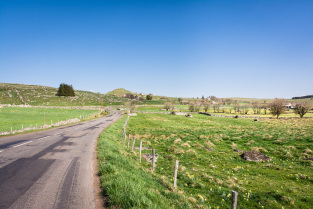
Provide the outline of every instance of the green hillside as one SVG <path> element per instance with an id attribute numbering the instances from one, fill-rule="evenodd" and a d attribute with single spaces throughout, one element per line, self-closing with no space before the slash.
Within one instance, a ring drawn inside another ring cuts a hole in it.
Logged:
<path id="1" fill-rule="evenodd" d="M 130 91 L 123 88 L 117 88 L 119 89 L 114 89 L 114 90 L 107 93 L 104 95 L 113 95 L 118 97 L 122 97 L 128 93 L 135 94 L 137 93 L 135 93 Z"/>
<path id="2" fill-rule="evenodd" d="M 126 99 L 117 97 L 112 95 L 103 94 L 86 91 L 75 90 L 75 97 L 60 97 L 55 95 L 57 92 L 57 88 L 49 87 L 45 86 L 31 85 L 0 83 L 0 104 L 8 104 L 21 105 L 26 104 L 36 106 L 98 106 L 119 105 L 125 103 Z"/>

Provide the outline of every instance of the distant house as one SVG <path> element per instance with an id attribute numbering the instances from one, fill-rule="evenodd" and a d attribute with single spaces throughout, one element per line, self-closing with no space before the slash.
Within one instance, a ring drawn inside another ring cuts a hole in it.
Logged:
<path id="1" fill-rule="evenodd" d="M 285 105 L 284 106 L 288 109 L 294 109 L 294 105 L 289 102 L 290 103 L 288 103 Z"/>

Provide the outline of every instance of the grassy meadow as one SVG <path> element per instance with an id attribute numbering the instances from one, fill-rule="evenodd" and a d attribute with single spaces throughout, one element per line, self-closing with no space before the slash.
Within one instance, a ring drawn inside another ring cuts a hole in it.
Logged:
<path id="1" fill-rule="evenodd" d="M 138 139 L 135 146 L 139 146 L 139 140 L 143 140 L 143 146 L 155 148 L 159 156 L 154 174 L 150 172 L 151 163 L 144 160 L 139 166 L 138 159 L 139 150 L 129 151 L 122 141 L 122 128 L 125 118 L 104 131 L 100 138 L 98 150 L 99 154 L 100 173 L 104 194 L 109 196 L 110 207 L 136 208 L 231 208 L 231 189 L 239 192 L 238 208 L 312 208 L 313 202 L 313 177 L 312 173 L 313 163 L 305 158 L 313 157 L 313 119 L 291 119 L 287 120 L 265 119 L 255 122 L 251 119 L 218 118 L 195 114 L 193 118 L 187 118 L 183 116 L 156 114 L 138 114 L 138 117 L 131 117 L 128 123 L 127 132 Z M 269 156 L 273 160 L 266 162 L 249 162 L 240 158 L 240 153 L 232 151 L 236 149 L 247 151 L 256 150 Z M 173 192 L 173 180 L 175 160 L 179 159 L 178 189 Z M 161 204 L 162 197 L 168 204 Z M 151 150 L 143 150 L 143 153 L 151 153 Z M 207 148 L 214 149 L 211 152 Z"/>
<path id="2" fill-rule="evenodd" d="M 10 131 L 12 126 L 12 130 L 22 130 L 22 123 L 24 128 L 28 127 L 32 127 L 39 126 L 43 126 L 44 122 L 44 114 L 45 118 L 46 124 L 51 124 L 51 119 L 53 123 L 63 120 L 76 118 L 80 118 L 80 114 L 82 117 L 84 116 L 98 113 L 100 111 L 94 110 L 70 109 L 45 108 L 33 108 L 11 107 L 4 107 L 0 109 L 0 132 Z"/>

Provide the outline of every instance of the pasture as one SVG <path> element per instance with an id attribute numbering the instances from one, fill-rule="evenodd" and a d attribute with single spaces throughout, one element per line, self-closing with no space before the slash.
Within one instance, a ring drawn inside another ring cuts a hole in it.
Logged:
<path id="1" fill-rule="evenodd" d="M 98 113 L 100 111 L 94 110 L 70 109 L 46 108 L 41 108 L 29 107 L 25 108 L 21 107 L 4 107 L 0 109 L 0 132 L 10 131 L 12 126 L 12 130 L 21 130 L 23 124 L 23 128 L 30 127 L 40 126 L 43 126 L 44 122 L 44 116 L 45 118 L 45 122 L 50 125 L 51 123 L 55 123 L 59 121 L 76 118 L 85 117 L 89 115 Z"/>
<path id="2" fill-rule="evenodd" d="M 125 145 L 122 138 L 121 122 L 119 122 L 120 127 L 115 127 L 115 131 L 106 130 L 106 136 L 100 136 L 101 143 L 110 143 L 109 149 L 115 149 L 114 154 L 99 161 L 100 167 L 100 175 L 106 175 L 103 179 L 102 186 L 111 200 L 111 206 L 122 206 L 144 208 L 148 206 L 152 208 L 158 204 L 158 198 L 168 199 L 170 207 L 179 208 L 231 208 L 231 189 L 239 192 L 238 208 L 312 208 L 313 202 L 312 174 L 313 162 L 307 159 L 313 158 L 313 119 L 291 119 L 285 120 L 265 119 L 255 122 L 251 119 L 218 118 L 195 114 L 193 118 L 182 116 L 158 114 L 138 114 L 138 116 L 130 118 L 126 132 L 137 139 L 135 147 L 139 147 L 139 140 L 143 141 L 143 147 L 149 147 L 154 148 L 159 156 L 154 174 L 150 171 L 151 163 L 144 160 L 141 164 L 137 163 L 139 153 L 137 149 L 132 152 Z M 235 149 L 245 151 L 255 150 L 269 156 L 272 160 L 265 162 L 254 162 L 243 160 Z M 173 180 L 175 160 L 179 160 L 178 183 L 177 191 L 173 191 Z M 146 194 L 140 186 L 139 192 L 144 197 L 138 198 L 136 194 L 136 185 L 132 185 L 135 180 L 137 185 L 151 187 L 151 191 Z M 110 160 L 114 156 L 123 159 L 123 163 L 112 164 Z M 123 166 L 132 165 L 128 172 L 129 179 L 123 175 Z M 125 198 L 121 197 L 115 189 L 122 191 L 127 190 L 130 194 Z M 143 154 L 151 153 L 151 150 L 142 150 Z M 117 185 L 117 181 L 123 181 L 122 185 Z M 103 155 L 103 151 L 99 150 L 99 155 Z M 102 142 L 104 138 L 109 142 Z M 157 198 L 153 195 L 162 196 Z"/>

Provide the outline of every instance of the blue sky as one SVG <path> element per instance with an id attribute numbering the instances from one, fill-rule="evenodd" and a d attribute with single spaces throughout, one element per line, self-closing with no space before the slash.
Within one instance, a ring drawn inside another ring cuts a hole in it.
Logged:
<path id="1" fill-rule="evenodd" d="M 197 97 L 214 95 L 218 97 L 289 98 L 313 93 L 312 83 L 313 71 L 313 1 L 309 0 L 232 0 L 199 1 L 149 0 L 143 1 L 127 0 L 123 1 L 117 0 L 102 1 L 56 0 L 33 1 L 1 0 L 0 5 L 0 82 L 44 85 L 58 87 L 61 82 L 72 84 L 75 89 L 105 93 L 116 88 L 124 88 L 137 92 L 151 93 L 168 96 L 187 97 Z"/>

